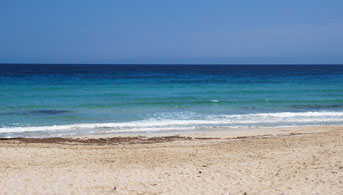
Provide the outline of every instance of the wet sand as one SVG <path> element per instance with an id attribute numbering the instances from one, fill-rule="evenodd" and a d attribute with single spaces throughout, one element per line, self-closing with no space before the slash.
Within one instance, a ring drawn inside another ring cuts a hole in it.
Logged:
<path id="1" fill-rule="evenodd" d="M 170 134 L 149 135 L 148 137 L 136 136 L 129 136 L 113 137 L 109 135 L 88 137 L 35 139 L 29 138 L 0 140 L 0 194 L 343 194 L 343 127 L 337 126 L 318 126 L 314 127 L 280 128 L 243 130 L 227 130 L 223 129 L 212 132 L 198 132 L 178 135 Z"/>

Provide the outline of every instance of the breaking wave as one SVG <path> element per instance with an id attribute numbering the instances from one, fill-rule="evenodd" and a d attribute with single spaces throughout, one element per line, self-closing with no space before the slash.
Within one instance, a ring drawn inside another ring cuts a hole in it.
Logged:
<path id="1" fill-rule="evenodd" d="M 208 129 L 220 127 L 227 128 L 242 128 L 265 127 L 295 126 L 306 125 L 343 125 L 343 112 L 290 112 L 268 113 L 244 114 L 222 115 L 205 115 L 189 112 L 181 112 L 179 113 L 162 113 L 149 116 L 145 119 L 136 121 L 124 122 L 102 123 L 88 123 L 64 125 L 42 126 L 20 127 L 4 127 L 0 128 L 0 137 L 31 137 L 29 136 L 38 137 L 65 136 L 78 135 L 98 134 L 117 133 L 143 133 L 156 132 L 179 131 L 192 131 L 202 129 Z"/>

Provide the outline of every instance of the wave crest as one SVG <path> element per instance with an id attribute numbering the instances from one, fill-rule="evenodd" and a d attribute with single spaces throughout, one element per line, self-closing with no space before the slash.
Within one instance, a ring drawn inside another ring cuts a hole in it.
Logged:
<path id="1" fill-rule="evenodd" d="M 227 127 L 233 128 L 242 127 L 270 127 L 287 126 L 310 125 L 323 125 L 334 124 L 338 125 L 343 124 L 343 112 L 291 112 L 269 113 L 245 114 L 223 115 L 202 115 L 190 112 L 186 112 L 184 113 L 164 113 L 150 116 L 150 117 L 144 120 L 126 122 L 106 123 L 88 123 L 65 125 L 42 126 L 26 127 L 4 127 L 0 128 L 0 137 L 27 136 L 33 135 L 38 136 L 82 135 L 87 134 L 112 133 L 139 132 L 144 133 L 158 131 L 181 131 L 194 130 L 204 128 Z"/>

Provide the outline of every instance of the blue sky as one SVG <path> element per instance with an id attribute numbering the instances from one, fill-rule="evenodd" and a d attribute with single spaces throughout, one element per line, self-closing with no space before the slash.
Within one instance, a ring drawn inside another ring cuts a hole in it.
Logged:
<path id="1" fill-rule="evenodd" d="M 343 63 L 343 0 L 228 0 L 224 1 L 160 0 L 98 0 L 32 0 L 28 1 L 10 0 L 0 0 L 0 63 L 173 63 L 224 63 L 228 64 L 299 63 Z"/>

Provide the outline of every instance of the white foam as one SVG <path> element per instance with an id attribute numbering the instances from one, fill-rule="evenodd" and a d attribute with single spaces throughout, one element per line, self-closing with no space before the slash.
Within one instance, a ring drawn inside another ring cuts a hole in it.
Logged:
<path id="1" fill-rule="evenodd" d="M 278 113 L 263 113 L 251 114 L 233 115 L 218 115 L 220 116 L 224 116 L 229 118 L 234 117 L 248 117 L 246 116 L 253 117 L 287 117 L 316 117 L 314 116 L 325 117 L 331 116 L 334 117 L 343 117 L 343 112 L 282 112 Z"/>
<path id="2" fill-rule="evenodd" d="M 318 124 L 343 123 L 343 112 L 291 112 L 269 113 L 222 115 L 205 115 L 193 114 L 188 112 L 183 115 L 181 113 L 169 115 L 165 113 L 161 115 L 155 115 L 151 118 L 138 121 L 111 123 L 89 123 L 65 125 L 42 126 L 28 127 L 8 127 L 0 128 L 0 133 L 10 133 L 33 132 L 53 132 L 55 133 L 65 131 L 69 131 L 74 133 L 81 132 L 138 132 L 161 131 L 183 130 L 185 131 L 203 127 L 212 127 L 221 126 L 240 127 L 263 126 L 267 125 L 272 126 L 303 125 Z M 169 119 L 177 116 L 176 119 Z"/>

